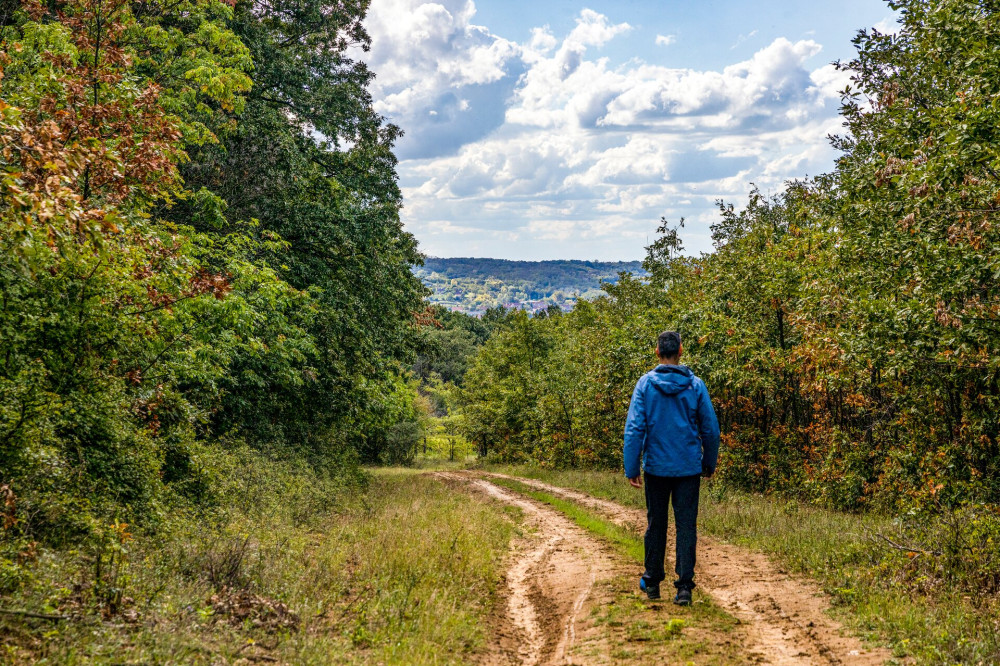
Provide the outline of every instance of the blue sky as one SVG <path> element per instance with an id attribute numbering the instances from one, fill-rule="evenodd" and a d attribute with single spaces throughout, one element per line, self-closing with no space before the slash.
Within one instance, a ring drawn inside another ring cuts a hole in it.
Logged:
<path id="1" fill-rule="evenodd" d="M 682 233 L 688 252 L 710 251 L 709 225 L 716 219 L 716 199 L 742 203 L 752 182 L 766 192 L 778 192 L 785 181 L 830 170 L 834 156 L 825 137 L 840 130 L 838 94 L 847 79 L 829 63 L 853 56 L 852 36 L 861 27 L 892 28 L 892 12 L 882 0 L 846 0 L 839 2 L 657 2 L 626 0 L 579 3 L 566 0 L 437 0 L 373 0 L 367 23 L 374 44 L 366 59 L 377 75 L 373 91 L 377 109 L 406 132 L 396 148 L 404 197 L 403 221 L 427 254 L 437 256 L 482 256 L 518 259 L 640 259 L 661 217 L 688 220 Z"/>

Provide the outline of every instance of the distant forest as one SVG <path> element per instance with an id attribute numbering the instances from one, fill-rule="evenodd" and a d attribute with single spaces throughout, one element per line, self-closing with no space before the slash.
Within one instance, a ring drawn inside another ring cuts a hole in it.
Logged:
<path id="1" fill-rule="evenodd" d="M 578 298 L 593 298 L 601 294 L 601 283 L 605 281 L 616 282 L 619 273 L 625 271 L 637 275 L 645 275 L 641 261 L 623 262 L 608 262 L 573 260 L 520 261 L 486 258 L 443 258 L 427 257 L 422 267 L 415 267 L 414 272 L 433 292 L 429 299 L 432 303 L 470 314 L 482 314 L 488 308 L 499 306 L 536 311 L 556 306 L 564 310 L 572 309 Z"/>

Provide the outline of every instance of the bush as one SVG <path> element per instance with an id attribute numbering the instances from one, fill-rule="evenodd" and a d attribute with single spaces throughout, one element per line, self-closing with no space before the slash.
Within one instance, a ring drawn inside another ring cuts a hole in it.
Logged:
<path id="1" fill-rule="evenodd" d="M 877 570 L 885 582 L 905 587 L 921 594 L 930 595 L 948 588 L 956 588 L 978 603 L 984 602 L 1000 591 L 1000 508 L 988 505 L 967 505 L 954 509 L 934 506 L 933 510 L 915 511 L 896 519 L 893 531 L 871 534 L 871 542 L 874 558 L 879 562 Z"/>

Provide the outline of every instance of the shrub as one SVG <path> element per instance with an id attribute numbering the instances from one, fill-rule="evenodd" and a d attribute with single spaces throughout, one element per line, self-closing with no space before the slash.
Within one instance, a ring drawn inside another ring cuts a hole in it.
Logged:
<path id="1" fill-rule="evenodd" d="M 871 534 L 871 545 L 879 574 L 886 582 L 929 595 L 947 588 L 954 588 L 980 603 L 1000 592 L 1000 507 L 971 503 L 952 510 L 937 505 L 922 511 L 915 511 L 896 519 L 892 533 L 883 532 Z"/>

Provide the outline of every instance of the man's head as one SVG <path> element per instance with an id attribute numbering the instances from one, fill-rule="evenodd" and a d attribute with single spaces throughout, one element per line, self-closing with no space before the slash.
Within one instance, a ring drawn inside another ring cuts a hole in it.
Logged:
<path id="1" fill-rule="evenodd" d="M 658 335 L 657 344 L 657 355 L 662 363 L 669 363 L 676 364 L 679 360 L 682 351 L 681 338 L 677 332 L 673 331 L 665 331 Z"/>

